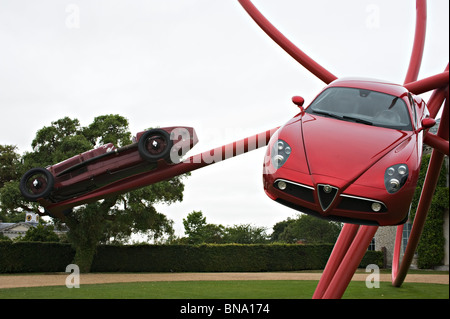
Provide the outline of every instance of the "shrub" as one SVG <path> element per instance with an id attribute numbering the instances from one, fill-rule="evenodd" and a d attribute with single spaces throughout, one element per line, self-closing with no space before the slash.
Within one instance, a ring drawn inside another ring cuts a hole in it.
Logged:
<path id="1" fill-rule="evenodd" d="M 321 269 L 325 267 L 333 246 L 328 244 L 320 245 L 272 244 L 255 244 L 251 245 L 237 244 L 171 245 L 153 245 L 142 244 L 129 246 L 111 245 L 105 245 L 99 246 L 91 268 L 92 272 L 253 272 L 276 271 L 291 271 Z M 65 271 L 65 267 L 73 262 L 75 252 L 69 244 L 33 242 L 20 242 L 14 243 L 6 241 L 0 241 L 0 272 L 60 272 Z M 381 252 L 368 251 L 360 266 L 364 267 L 368 264 L 374 263 L 381 266 L 383 262 Z"/>

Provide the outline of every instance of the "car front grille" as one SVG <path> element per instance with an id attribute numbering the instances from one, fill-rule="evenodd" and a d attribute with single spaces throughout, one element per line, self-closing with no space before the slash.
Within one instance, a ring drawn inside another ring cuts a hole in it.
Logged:
<path id="1" fill-rule="evenodd" d="M 375 203 L 379 203 L 381 206 L 380 210 L 376 212 L 382 213 L 387 211 L 387 208 L 384 203 L 371 199 L 354 196 L 349 195 L 341 194 L 341 201 L 337 208 L 339 209 L 357 211 L 374 213 L 372 206 Z"/>
<path id="2" fill-rule="evenodd" d="M 282 179 L 277 179 L 274 184 L 274 187 L 290 195 L 306 201 L 309 202 L 314 203 L 314 188 L 309 186 Z M 281 190 L 280 186 L 280 182 L 284 182 L 286 186 L 286 188 Z"/>
<path id="3" fill-rule="evenodd" d="M 387 208 L 385 204 L 379 201 L 367 198 L 344 194 L 340 194 L 338 199 L 336 198 L 339 190 L 335 187 L 328 185 L 318 184 L 318 191 L 319 201 L 323 211 L 326 211 L 336 200 L 340 200 L 336 208 L 337 209 L 350 211 L 374 213 L 382 213 L 387 212 Z M 275 188 L 287 194 L 310 203 L 315 203 L 314 191 L 315 192 L 314 187 L 297 183 L 283 179 L 277 179 L 274 183 Z M 378 206 L 379 210 L 374 210 L 374 205 Z"/>

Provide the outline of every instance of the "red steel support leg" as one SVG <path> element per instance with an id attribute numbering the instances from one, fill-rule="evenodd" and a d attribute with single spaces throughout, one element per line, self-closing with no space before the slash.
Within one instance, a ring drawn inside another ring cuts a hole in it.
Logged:
<path id="1" fill-rule="evenodd" d="M 394 281 L 398 274 L 398 272 L 400 261 L 401 246 L 402 242 L 402 238 L 404 226 L 404 224 L 397 226 L 396 235 L 395 239 L 393 256 L 392 267 L 392 282 Z"/>
<path id="2" fill-rule="evenodd" d="M 333 277 L 350 246 L 354 238 L 358 231 L 359 225 L 353 224 L 344 224 L 338 239 L 329 258 L 329 259 L 321 277 L 318 285 L 313 295 L 313 299 L 320 299 L 323 295 L 328 287 Z"/>
<path id="3" fill-rule="evenodd" d="M 324 299 L 338 299 L 342 297 L 345 291 L 361 261 L 366 251 L 378 228 L 378 226 L 367 226 L 361 226 L 344 258 L 341 263 L 328 287 L 323 296 Z"/>

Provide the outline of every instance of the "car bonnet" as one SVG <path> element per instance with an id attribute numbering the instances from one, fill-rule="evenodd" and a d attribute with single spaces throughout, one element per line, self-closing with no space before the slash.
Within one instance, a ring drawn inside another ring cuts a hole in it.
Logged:
<path id="1" fill-rule="evenodd" d="M 308 114 L 304 114 L 302 121 L 302 128 L 304 146 L 310 173 L 318 184 L 326 182 L 329 178 L 340 181 L 340 185 L 334 185 L 340 187 L 355 180 L 377 161 L 389 152 L 411 134 L 407 132 L 334 119 L 320 116 L 315 116 Z"/>

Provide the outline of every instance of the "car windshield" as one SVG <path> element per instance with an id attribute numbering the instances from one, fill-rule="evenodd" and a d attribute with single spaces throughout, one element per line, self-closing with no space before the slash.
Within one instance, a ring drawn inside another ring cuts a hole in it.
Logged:
<path id="1" fill-rule="evenodd" d="M 336 118 L 345 121 L 352 121 L 364 124 L 377 126 L 401 130 L 412 130 L 411 122 L 406 103 L 400 98 L 392 95 L 364 89 L 340 87 L 333 87 L 325 90 L 316 98 L 306 110 L 307 113 Z"/>

